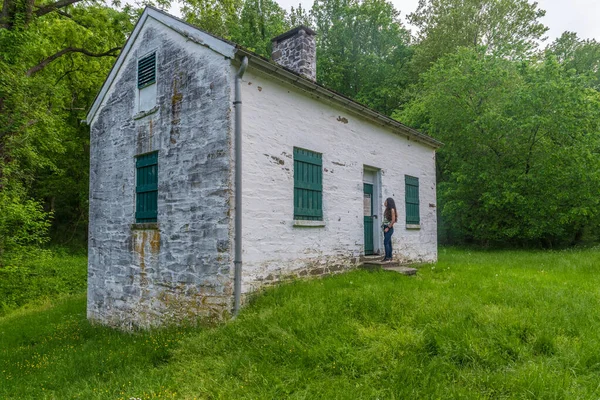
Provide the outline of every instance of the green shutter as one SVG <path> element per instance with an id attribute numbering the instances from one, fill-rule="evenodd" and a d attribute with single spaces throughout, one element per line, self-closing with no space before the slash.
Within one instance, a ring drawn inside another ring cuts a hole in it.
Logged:
<path id="1" fill-rule="evenodd" d="M 136 167 L 137 171 L 136 178 L 136 223 L 142 223 L 157 222 L 157 205 L 158 183 L 158 152 L 151 153 L 138 156 L 136 162 Z"/>
<path id="2" fill-rule="evenodd" d="M 301 220 L 323 220 L 322 199 L 322 154 L 298 148 L 294 148 L 294 219 Z"/>
<path id="3" fill-rule="evenodd" d="M 405 189 L 406 211 L 406 224 L 420 224 L 419 201 L 419 182 L 418 178 L 406 175 L 405 178 Z"/>
<path id="4" fill-rule="evenodd" d="M 143 58 L 138 61 L 138 88 L 140 89 L 146 86 L 156 83 L 156 53 L 152 53 L 152 54 Z"/>

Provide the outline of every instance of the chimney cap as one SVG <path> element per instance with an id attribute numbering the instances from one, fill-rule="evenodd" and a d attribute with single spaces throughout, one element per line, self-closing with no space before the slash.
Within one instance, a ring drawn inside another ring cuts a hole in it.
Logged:
<path id="1" fill-rule="evenodd" d="M 300 25 L 296 27 L 270 40 L 273 42 L 278 42 L 292 36 L 296 34 L 301 30 L 303 30 L 309 35 L 316 35 L 316 32 L 308 27 L 304 25 Z"/>

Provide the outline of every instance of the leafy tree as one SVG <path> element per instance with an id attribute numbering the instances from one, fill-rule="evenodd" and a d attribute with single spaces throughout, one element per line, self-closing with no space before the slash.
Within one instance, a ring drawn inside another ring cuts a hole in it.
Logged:
<path id="1" fill-rule="evenodd" d="M 49 215 L 44 211 L 39 203 L 27 197 L 21 185 L 10 186 L 10 182 L 5 179 L 2 183 L 3 187 L 0 193 L 0 267 L 8 254 L 12 254 L 14 259 L 17 252 L 26 246 L 37 245 L 44 244 L 48 239 L 46 233 L 50 224 L 49 219 Z"/>
<path id="2" fill-rule="evenodd" d="M 81 199 L 87 196 L 87 130 L 80 123 L 132 27 L 131 20 L 135 13 L 130 7 L 121 12 L 99 4 L 75 4 L 79 1 L 63 0 L 53 3 L 36 4 L 32 1 L 4 0 L 0 14 L 0 197 L 3 201 L 0 222 L 0 262 L 5 251 L 13 251 L 20 246 L 42 243 L 47 231 L 49 218 L 56 204 L 53 200 L 62 192 L 67 196 Z M 78 183 L 65 187 L 58 183 L 56 176 L 65 176 L 69 168 L 78 169 Z M 55 216 L 63 217 L 69 212 L 66 205 Z M 86 207 L 87 200 L 79 203 L 80 209 Z M 65 223 L 55 219 L 56 224 Z"/>
<path id="3" fill-rule="evenodd" d="M 271 39 L 291 28 L 287 20 L 287 14 L 275 1 L 269 0 L 246 0 L 242 9 L 239 22 L 232 38 L 235 42 L 268 58 L 271 56 Z"/>
<path id="4" fill-rule="evenodd" d="M 589 39 L 583 40 L 578 38 L 576 33 L 572 32 L 564 32 L 561 36 L 554 41 L 546 50 L 546 56 L 555 56 L 560 63 L 564 65 L 566 69 L 572 69 L 578 74 L 586 74 L 591 76 L 591 84 L 595 89 L 600 89 L 600 43 L 593 39 Z"/>
<path id="5" fill-rule="evenodd" d="M 229 39 L 266 57 L 271 57 L 271 39 L 297 25 L 317 26 L 317 80 L 327 86 L 387 114 L 398 108 L 403 100 L 403 90 L 408 84 L 408 65 L 412 52 L 409 46 L 410 36 L 399 20 L 399 14 L 390 3 L 384 0 L 317 0 L 309 14 L 301 5 L 287 13 L 273 0 L 190 0 L 183 8 L 186 20 L 212 33 Z"/>
<path id="6" fill-rule="evenodd" d="M 213 34 L 226 38 L 266 57 L 271 57 L 271 39 L 291 28 L 286 13 L 274 0 L 189 0 L 182 9 L 185 19 L 189 22 Z"/>
<path id="7" fill-rule="evenodd" d="M 185 20 L 215 35 L 231 40 L 238 22 L 240 13 L 244 2 L 243 0 L 187 0 L 183 5 L 181 10 Z"/>
<path id="8" fill-rule="evenodd" d="M 427 70 L 431 64 L 443 55 L 454 52 L 458 47 L 483 48 L 489 54 L 519 59 L 532 54 L 548 29 L 539 20 L 545 15 L 545 11 L 538 8 L 537 2 L 531 3 L 526 0 L 420 0 L 417 10 L 408 16 L 408 20 L 418 28 L 418 43 L 414 62 L 417 72 Z"/>
<path id="9" fill-rule="evenodd" d="M 291 27 L 295 27 L 301 25 L 307 26 L 309 27 L 313 25 L 312 19 L 310 15 L 310 12 L 303 8 L 300 3 L 297 8 L 292 6 L 290 12 L 288 16 L 288 22 Z"/>
<path id="10" fill-rule="evenodd" d="M 316 0 L 311 12 L 317 30 L 317 80 L 327 86 L 387 114 L 398 108 L 403 98 L 403 91 L 408 83 L 408 73 L 407 66 L 413 52 L 409 46 L 410 36 L 399 20 L 399 12 L 394 9 L 393 5 L 385 0 Z"/>
<path id="11" fill-rule="evenodd" d="M 552 57 L 541 63 L 512 61 L 462 47 L 457 53 L 444 56 L 423 76 L 424 84 L 419 98 L 397 116 L 446 143 L 439 153 L 439 199 L 442 217 L 451 240 L 474 240 L 479 242 L 528 243 L 542 243 L 547 245 L 578 238 L 584 229 L 600 211 L 600 200 L 596 194 L 600 176 L 600 93 L 588 88 L 585 79 L 567 70 Z"/>

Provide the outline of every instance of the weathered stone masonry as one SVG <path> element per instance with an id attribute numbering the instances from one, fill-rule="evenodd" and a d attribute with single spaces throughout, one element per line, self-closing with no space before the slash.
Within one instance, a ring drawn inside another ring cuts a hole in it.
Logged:
<path id="1" fill-rule="evenodd" d="M 272 39 L 272 60 L 311 80 L 316 80 L 316 49 L 315 32 L 304 26 L 300 26 Z"/>
<path id="2" fill-rule="evenodd" d="M 174 32 L 162 29 L 156 23 L 148 25 L 123 67 L 91 129 L 90 212 L 88 293 L 88 315 L 90 319 L 119 326 L 150 326 L 202 316 L 219 317 L 230 311 L 232 288 L 230 273 L 231 256 L 229 199 L 231 194 L 230 166 L 231 92 L 230 62 L 212 51 L 188 42 Z M 158 150 L 158 224 L 135 225 L 135 155 Z M 135 120 L 137 94 L 136 77 L 137 57 L 155 50 L 157 55 L 157 112 Z"/>

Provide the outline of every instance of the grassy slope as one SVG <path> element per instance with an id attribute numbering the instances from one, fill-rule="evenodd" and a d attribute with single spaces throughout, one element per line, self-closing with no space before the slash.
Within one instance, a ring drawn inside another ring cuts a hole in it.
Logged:
<path id="1" fill-rule="evenodd" d="M 281 286 L 257 298 L 237 320 L 219 328 L 163 331 L 130 335 L 90 325 L 85 321 L 84 296 L 67 298 L 50 307 L 17 312 L 0 319 L 0 398 L 187 398 L 486 398 L 597 398 L 600 394 L 597 377 L 600 369 L 600 251 L 538 252 L 471 252 L 444 249 L 436 266 L 423 266 L 415 279 L 391 273 L 359 271 L 325 279 Z"/>

